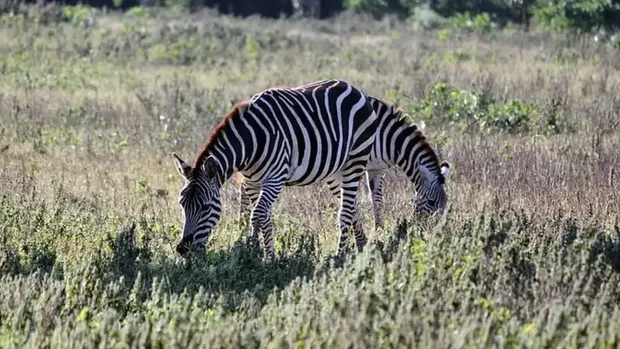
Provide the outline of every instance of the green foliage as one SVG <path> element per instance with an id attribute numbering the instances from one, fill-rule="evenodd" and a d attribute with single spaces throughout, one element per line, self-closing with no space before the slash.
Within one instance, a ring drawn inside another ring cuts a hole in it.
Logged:
<path id="1" fill-rule="evenodd" d="M 480 121 L 480 126 L 484 129 L 494 129 L 505 130 L 511 132 L 528 132 L 536 126 L 533 124 L 537 118 L 537 106 L 518 99 L 516 100 L 511 100 L 505 104 L 500 104 L 494 103 L 489 105 L 488 115 Z"/>
<path id="2" fill-rule="evenodd" d="M 492 19 L 490 13 L 481 13 L 473 16 L 468 12 L 457 14 L 449 19 L 448 23 L 454 28 L 460 30 L 471 32 L 490 32 L 498 27 L 497 22 Z"/>
<path id="3" fill-rule="evenodd" d="M 247 37 L 246 35 L 245 48 L 245 53 L 248 58 L 250 62 L 254 62 L 259 58 L 260 52 L 260 47 L 256 40 L 250 35 L 248 35 Z"/>
<path id="4" fill-rule="evenodd" d="M 438 30 L 437 35 L 437 39 L 440 41 L 445 41 L 449 39 L 451 35 L 451 31 L 448 29 L 445 28 L 443 29 Z"/>
<path id="5" fill-rule="evenodd" d="M 512 22 L 529 24 L 531 17 L 544 28 L 560 32 L 568 30 L 575 30 L 588 33 L 603 29 L 612 33 L 620 28 L 620 2 L 616 0 L 528 0 L 518 3 L 508 4 L 501 1 L 487 0 L 480 2 L 475 2 L 468 0 L 440 0 L 432 5 L 433 9 L 442 15 L 448 17 L 452 26 L 471 31 L 475 29 L 485 31 L 495 28 L 500 23 Z"/>
<path id="6" fill-rule="evenodd" d="M 542 25 L 547 28 L 559 31 L 569 29 L 573 29 L 584 32 L 591 32 L 599 29 L 616 30 L 620 27 L 620 1 L 616 0 L 539 0 L 536 5 L 533 11 L 535 19 Z"/>
<path id="7" fill-rule="evenodd" d="M 505 2 L 496 0 L 484 0 L 480 1 L 464 0 L 439 0 L 435 2 L 431 2 L 431 7 L 433 10 L 446 17 L 461 16 L 475 17 L 478 15 L 483 15 L 497 17 L 501 18 L 504 21 L 519 21 L 518 14 L 519 10 L 518 5 L 512 5 L 512 6 Z M 527 5 L 530 0 L 526 0 L 524 4 Z"/>
<path id="8" fill-rule="evenodd" d="M 172 8 L 173 10 L 177 11 L 181 11 L 185 9 L 189 9 L 192 2 L 191 0 L 163 0 L 164 5 L 165 5 Z"/>
<path id="9" fill-rule="evenodd" d="M 141 18 L 146 18 L 150 17 L 150 14 L 148 9 L 144 7 L 133 7 L 126 12 L 130 15 L 132 15 Z"/>
<path id="10" fill-rule="evenodd" d="M 517 3 L 509 3 L 498 0 L 473 1 L 469 0 L 438 0 L 429 3 L 431 10 L 448 19 L 450 26 L 469 31 L 489 31 L 501 25 L 502 27 L 509 23 L 529 24 L 532 17 L 539 24 L 548 29 L 559 31 L 570 29 L 585 32 L 592 32 L 600 28 L 612 33 L 620 27 L 620 0 L 527 0 Z M 242 16 L 257 14 L 270 17 L 278 17 L 282 14 L 289 15 L 293 14 L 293 2 L 288 0 L 268 1 L 225 0 L 221 1 L 163 0 L 155 3 L 172 9 L 175 13 L 180 14 L 186 11 L 193 11 L 205 6 L 217 8 L 221 11 Z M 336 0 L 321 5 L 326 9 L 325 13 L 311 15 L 332 16 L 345 9 L 357 12 L 369 13 L 376 17 L 393 14 L 401 18 L 411 18 L 416 10 L 428 3 L 420 0 Z M 79 26 L 91 26 L 94 18 L 92 14 L 93 7 L 102 6 L 94 0 L 81 5 L 64 7 L 60 20 L 69 22 Z M 1 0 L 0 5 L 0 13 L 16 15 L 27 12 L 21 2 L 13 0 Z M 135 16 L 145 18 L 149 16 L 147 10 L 142 7 L 130 7 L 121 0 L 112 0 L 114 7 L 123 8 Z M 39 6 L 44 22 L 54 17 L 49 11 L 59 6 Z M 305 13 L 302 9 L 303 5 L 297 4 L 298 12 Z"/>
<path id="11" fill-rule="evenodd" d="M 63 7 L 63 13 L 65 20 L 66 20 L 74 25 L 83 27 L 88 26 L 92 26 L 94 19 L 94 12 L 91 7 L 80 5 L 75 6 L 67 6 Z"/>
<path id="12" fill-rule="evenodd" d="M 492 132 L 526 133 L 530 132 L 551 133 L 570 132 L 572 128 L 562 120 L 557 120 L 557 113 L 541 115 L 539 106 L 519 99 L 513 99 L 503 103 L 495 101 L 487 91 L 464 91 L 441 82 L 433 87 L 419 103 L 407 106 L 412 114 L 437 124 L 448 124 L 453 125 L 464 131 L 468 131 L 473 129 Z"/>

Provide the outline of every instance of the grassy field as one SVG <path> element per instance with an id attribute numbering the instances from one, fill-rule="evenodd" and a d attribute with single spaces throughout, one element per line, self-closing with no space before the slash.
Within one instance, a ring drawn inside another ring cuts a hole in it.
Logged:
<path id="1" fill-rule="evenodd" d="M 47 347 L 234 348 L 314 347 L 551 348 L 614 348 L 620 343 L 620 205 L 615 166 L 619 163 L 620 53 L 592 40 L 516 30 L 464 31 L 445 24 L 432 29 L 415 22 L 375 21 L 346 14 L 330 21 L 235 19 L 204 12 L 190 16 L 171 11 L 134 10 L 127 14 L 102 13 L 82 8 L 30 7 L 0 20 L 0 347 Z M 204 254 L 184 262 L 173 250 L 180 238 L 181 214 L 176 198 L 183 181 L 173 165 L 172 151 L 192 160 L 214 126 L 233 104 L 273 85 L 298 85 L 324 78 L 340 78 L 353 83 L 368 93 L 399 104 L 416 122 L 423 123 L 430 142 L 453 167 L 447 187 L 450 207 L 446 217 L 432 225 L 413 219 L 412 186 L 396 168 L 387 174 L 385 229 L 375 232 L 368 192 L 364 188 L 361 208 L 370 242 L 361 254 L 351 249 L 343 266 L 333 264 L 338 238 L 336 203 L 324 185 L 286 189 L 275 209 L 277 263 L 267 264 L 249 254 L 238 226 L 238 193 L 230 181 L 223 187 L 223 216 Z"/>

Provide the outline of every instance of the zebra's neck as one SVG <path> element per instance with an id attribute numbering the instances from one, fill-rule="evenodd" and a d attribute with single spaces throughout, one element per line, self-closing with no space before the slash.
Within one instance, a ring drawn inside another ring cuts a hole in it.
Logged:
<path id="1" fill-rule="evenodd" d="M 377 152 L 379 157 L 383 158 L 383 162 L 400 167 L 409 179 L 415 184 L 416 190 L 419 190 L 422 183 L 422 175 L 426 172 L 432 176 L 440 176 L 440 164 L 436 154 L 427 142 L 425 136 L 416 124 L 411 123 L 405 118 L 401 109 L 395 106 L 375 98 L 371 98 L 371 102 L 380 120 L 379 130 L 377 135 L 379 148 Z M 421 171 L 420 167 L 424 167 L 426 171 Z"/>
<path id="2" fill-rule="evenodd" d="M 410 124 L 400 119 L 400 124 L 396 126 L 389 153 L 393 154 L 392 159 L 393 163 L 400 167 L 409 179 L 416 185 L 416 189 L 419 189 L 421 172 L 419 167 L 424 164 L 428 169 L 429 151 L 429 146 L 425 141 L 425 137 L 416 125 Z"/>

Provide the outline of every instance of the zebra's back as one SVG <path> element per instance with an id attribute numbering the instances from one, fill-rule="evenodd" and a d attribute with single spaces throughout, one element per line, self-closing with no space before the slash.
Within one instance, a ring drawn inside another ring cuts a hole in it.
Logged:
<path id="1" fill-rule="evenodd" d="M 376 125 L 376 116 L 364 93 L 348 83 L 338 80 L 324 80 L 318 82 L 291 88 L 274 88 L 268 89 L 252 97 L 245 113 L 252 121 L 255 127 L 245 127 L 247 132 L 251 135 L 260 151 L 252 159 L 248 159 L 246 168 L 242 170 L 243 174 L 253 181 L 261 180 L 264 173 L 258 173 L 257 168 L 264 169 L 268 164 L 283 161 L 288 172 L 284 180 L 285 186 L 306 185 L 323 180 L 340 170 L 351 155 L 363 158 L 370 150 Z M 237 129 L 244 129 L 243 120 L 239 120 Z"/>

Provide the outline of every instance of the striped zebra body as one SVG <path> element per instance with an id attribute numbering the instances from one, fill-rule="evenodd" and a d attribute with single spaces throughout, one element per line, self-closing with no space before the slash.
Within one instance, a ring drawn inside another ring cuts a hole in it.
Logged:
<path id="1" fill-rule="evenodd" d="M 357 193 L 360 180 L 364 173 L 374 140 L 377 118 L 371 105 L 363 93 L 348 83 L 338 80 L 325 80 L 293 88 L 274 88 L 268 89 L 237 105 L 212 132 L 210 139 L 199 154 L 193 166 L 187 164 L 174 153 L 177 170 L 186 179 L 178 199 L 184 214 L 183 235 L 176 252 L 184 256 L 191 246 L 203 249 L 221 214 L 219 191 L 223 183 L 235 172 L 240 172 L 247 181 L 243 184 L 252 191 L 253 206 L 250 218 L 253 242 L 257 244 L 259 232 L 263 233 L 266 257 L 272 261 L 275 257 L 273 238 L 272 207 L 284 186 L 303 186 L 328 180 L 337 183 L 340 189 L 340 199 L 339 223 L 341 232 L 338 250 L 339 255 L 351 229 L 355 226 L 356 241 L 360 250 L 365 244 L 366 240 L 357 212 Z"/>
<path id="2" fill-rule="evenodd" d="M 383 190 L 385 178 L 385 170 L 395 165 L 401 168 L 414 185 L 416 192 L 415 202 L 419 213 L 426 214 L 437 211 L 444 211 L 447 201 L 444 184 L 450 173 L 450 167 L 448 162 L 444 161 L 440 163 L 434 151 L 426 141 L 425 137 L 416 125 L 409 123 L 404 117 L 401 109 L 378 98 L 367 96 L 379 120 L 376 136 L 366 170 L 367 185 L 371 195 L 376 230 L 383 227 L 382 209 L 383 205 Z M 258 195 L 258 188 L 246 185 L 244 176 L 240 175 L 237 179 L 237 184 L 240 188 L 240 220 L 242 224 L 248 221 L 248 213 Z M 327 184 L 333 195 L 338 198 L 340 194 L 340 186 L 338 181 L 327 179 Z"/>

